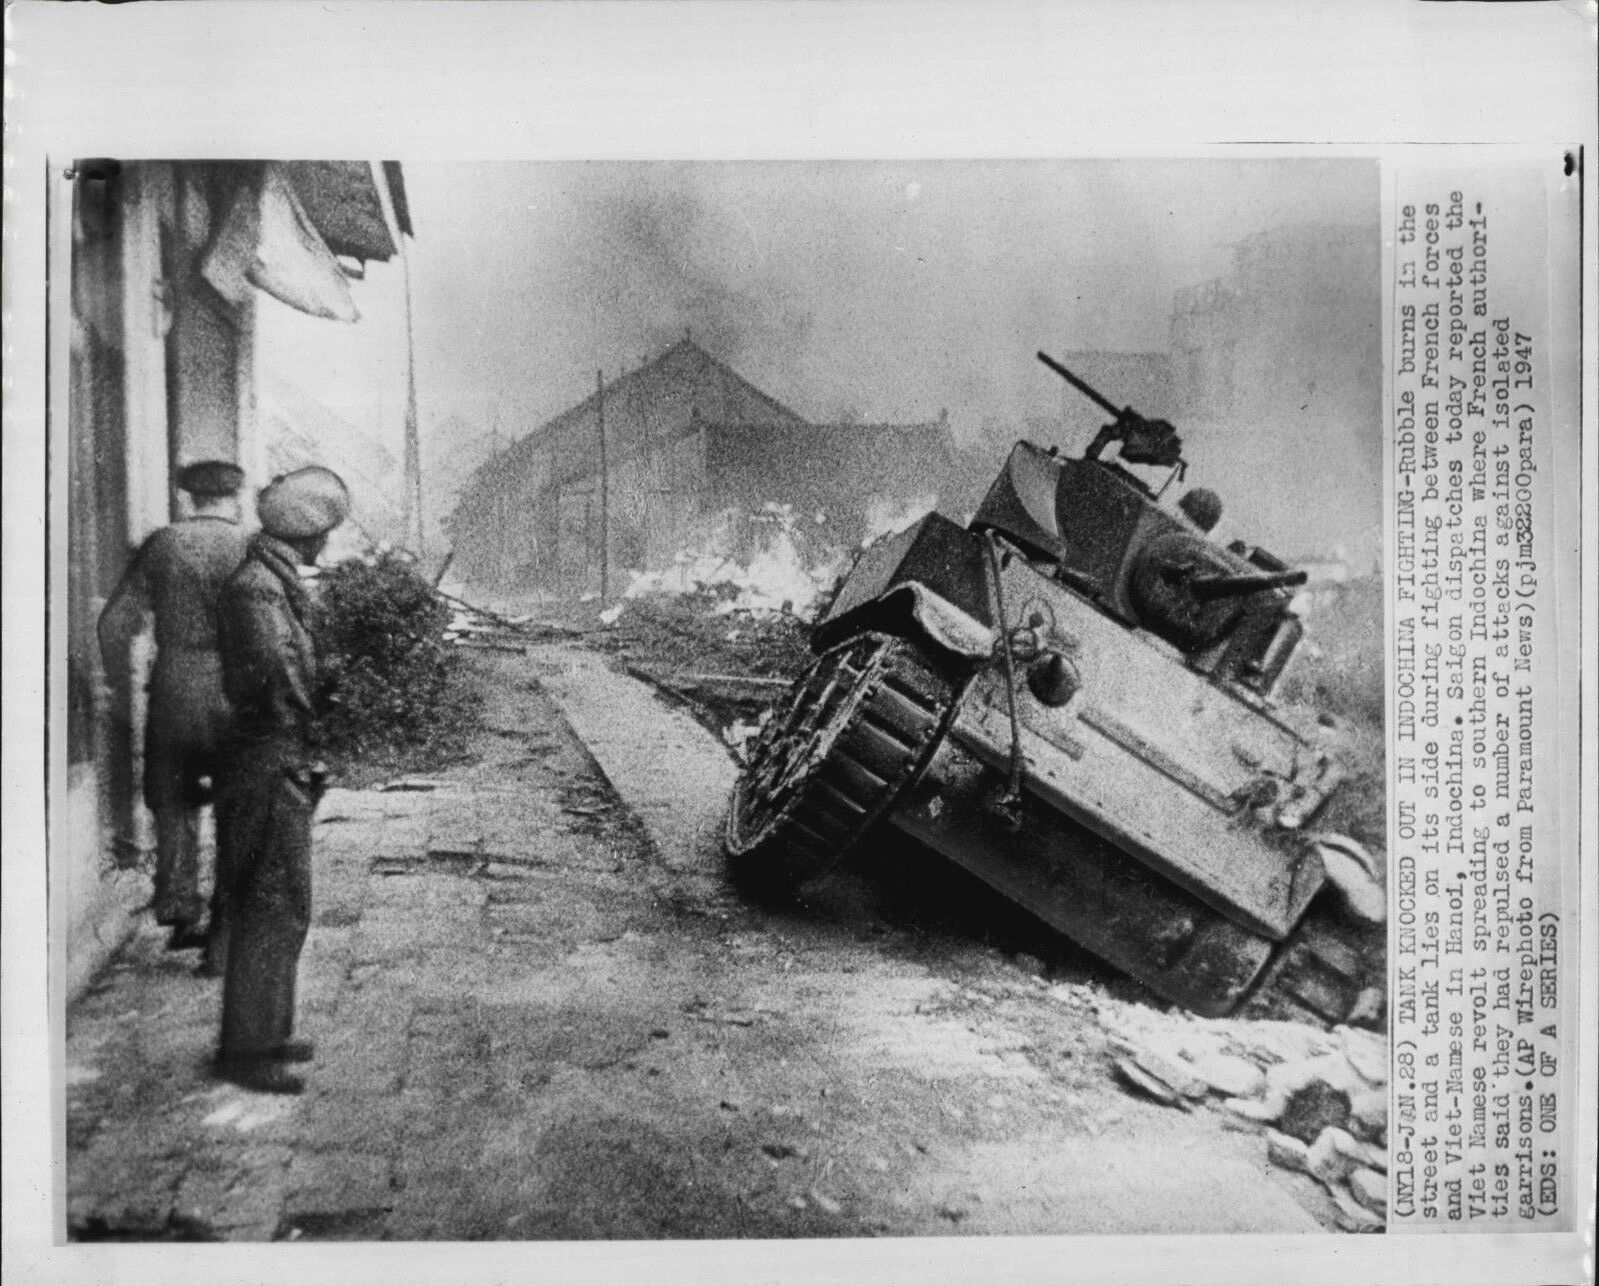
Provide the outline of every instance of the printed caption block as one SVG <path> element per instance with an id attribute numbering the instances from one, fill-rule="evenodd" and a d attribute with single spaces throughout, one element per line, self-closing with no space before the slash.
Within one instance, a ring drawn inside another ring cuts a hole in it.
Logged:
<path id="1" fill-rule="evenodd" d="M 1566 954 L 1576 952 L 1562 913 L 1569 882 L 1561 860 L 1556 771 L 1545 752 L 1558 726 L 1559 645 L 1554 614 L 1553 477 L 1556 456 L 1548 379 L 1548 204 L 1543 173 L 1521 166 L 1479 171 L 1400 171 L 1394 178 L 1391 381 L 1393 706 L 1390 730 L 1397 828 L 1392 896 L 1392 1080 L 1390 1227 L 1556 1228 L 1568 1223 L 1570 1104 Z"/>

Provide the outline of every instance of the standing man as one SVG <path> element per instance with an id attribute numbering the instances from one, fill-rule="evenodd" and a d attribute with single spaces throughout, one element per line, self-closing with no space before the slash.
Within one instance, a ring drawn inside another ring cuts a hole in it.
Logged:
<path id="1" fill-rule="evenodd" d="M 324 769 L 316 759 L 319 673 L 308 598 L 298 567 L 314 565 L 329 535 L 347 516 L 350 497 L 343 481 L 329 469 L 312 466 L 281 476 L 260 492 L 257 505 L 262 530 L 250 540 L 247 558 L 223 587 L 218 614 L 224 688 L 235 709 L 234 733 L 218 794 L 218 945 L 225 972 L 218 1075 L 253 1090 L 297 1095 L 304 1085 L 285 1065 L 311 1059 L 311 1044 L 293 1039 L 297 964 L 310 924 L 312 813 L 323 788 Z"/>
<path id="2" fill-rule="evenodd" d="M 150 682 L 144 745 L 144 799 L 154 818 L 156 846 L 153 907 L 158 924 L 170 927 L 169 950 L 204 947 L 207 937 L 198 927 L 205 907 L 199 891 L 199 809 L 208 801 L 231 716 L 221 682 L 217 640 L 217 602 L 224 582 L 242 562 L 246 540 L 239 527 L 237 494 L 245 476 L 236 464 L 211 459 L 188 465 L 178 474 L 178 486 L 192 498 L 192 515 L 155 532 L 146 540 L 104 606 L 97 629 L 105 670 L 125 709 L 128 646 L 148 615 L 153 618 L 156 655 Z"/>

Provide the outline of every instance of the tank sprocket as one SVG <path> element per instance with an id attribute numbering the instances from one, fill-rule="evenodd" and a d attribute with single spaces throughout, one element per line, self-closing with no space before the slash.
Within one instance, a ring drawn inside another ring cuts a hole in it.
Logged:
<path id="1" fill-rule="evenodd" d="M 869 632 L 843 642 L 822 655 L 772 711 L 733 794 L 726 825 L 726 846 L 734 876 L 748 889 L 771 896 L 788 896 L 833 867 L 852 849 L 926 765 L 954 709 L 955 687 L 909 640 Z"/>

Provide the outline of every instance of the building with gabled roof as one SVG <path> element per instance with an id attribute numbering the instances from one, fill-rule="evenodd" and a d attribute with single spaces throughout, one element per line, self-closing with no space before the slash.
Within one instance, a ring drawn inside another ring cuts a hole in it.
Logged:
<path id="1" fill-rule="evenodd" d="M 568 592 L 600 588 L 609 572 L 661 570 L 702 531 L 706 518 L 733 510 L 752 511 L 772 502 L 823 514 L 841 543 L 858 540 L 872 499 L 937 490 L 954 454 L 947 418 L 922 424 L 815 424 L 771 397 L 687 337 L 637 368 L 618 376 L 485 463 L 462 492 L 450 524 L 456 574 L 473 585 L 496 589 L 545 589 Z"/>
<path id="2" fill-rule="evenodd" d="M 406 520 L 401 461 L 379 441 L 278 371 L 268 369 L 259 379 L 257 410 L 260 451 L 265 473 L 276 476 L 307 465 L 318 464 L 334 469 L 350 487 L 351 509 L 346 521 L 333 535 L 324 561 L 332 562 L 371 547 L 406 545 Z"/>

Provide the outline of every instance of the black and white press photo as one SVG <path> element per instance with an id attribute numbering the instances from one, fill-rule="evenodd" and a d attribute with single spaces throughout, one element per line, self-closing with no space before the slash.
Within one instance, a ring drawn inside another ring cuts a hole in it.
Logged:
<path id="1" fill-rule="evenodd" d="M 1239 151 L 1164 159 L 680 162 L 76 158 L 62 161 L 64 404 L 60 771 L 50 910 L 64 946 L 65 1212 L 69 1241 L 448 1241 L 967 1237 L 1000 1234 L 1381 1232 L 1387 1216 L 1388 1045 L 1381 224 L 1376 160 Z"/>

